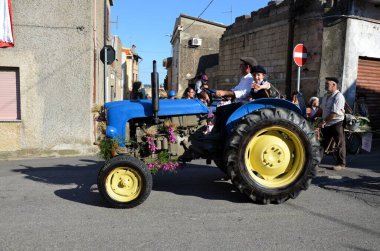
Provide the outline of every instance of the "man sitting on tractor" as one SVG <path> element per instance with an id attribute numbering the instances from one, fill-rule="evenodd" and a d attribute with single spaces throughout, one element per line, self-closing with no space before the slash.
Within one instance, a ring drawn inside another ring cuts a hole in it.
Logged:
<path id="1" fill-rule="evenodd" d="M 242 76 L 237 86 L 230 90 L 217 90 L 214 96 L 221 97 L 227 97 L 233 100 L 232 104 L 219 107 L 216 111 L 216 122 L 214 130 L 220 130 L 226 122 L 229 116 L 242 105 L 242 101 L 247 100 L 251 92 L 252 84 L 254 81 L 253 77 L 251 73 L 253 69 L 257 64 L 256 58 L 248 57 L 243 57 L 239 59 L 241 60 L 240 68 Z"/>
<path id="2" fill-rule="evenodd" d="M 237 86 L 230 90 L 217 90 L 215 94 L 218 97 L 230 97 L 234 99 L 235 103 L 239 103 L 241 101 L 245 100 L 250 94 L 251 89 L 251 85 L 254 80 L 252 75 L 252 71 L 253 67 L 257 65 L 257 61 L 254 58 L 250 57 L 243 57 L 239 59 L 243 62 L 240 64 L 240 68 L 242 76 Z"/>

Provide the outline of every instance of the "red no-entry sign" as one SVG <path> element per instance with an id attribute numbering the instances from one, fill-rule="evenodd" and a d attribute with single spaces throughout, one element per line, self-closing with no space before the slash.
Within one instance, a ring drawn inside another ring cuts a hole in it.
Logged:
<path id="1" fill-rule="evenodd" d="M 306 47 L 302 44 L 297 44 L 294 49 L 293 54 L 294 62 L 295 62 L 297 66 L 301 67 L 302 66 L 306 63 L 307 59 L 307 51 Z"/>

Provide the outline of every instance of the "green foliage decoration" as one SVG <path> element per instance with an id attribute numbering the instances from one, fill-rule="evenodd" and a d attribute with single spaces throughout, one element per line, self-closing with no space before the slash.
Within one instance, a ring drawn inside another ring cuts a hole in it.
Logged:
<path id="1" fill-rule="evenodd" d="M 98 154 L 99 157 L 107 161 L 116 155 L 116 151 L 118 147 L 118 141 L 115 139 L 103 138 L 105 139 L 100 140 L 99 145 L 100 151 Z"/>

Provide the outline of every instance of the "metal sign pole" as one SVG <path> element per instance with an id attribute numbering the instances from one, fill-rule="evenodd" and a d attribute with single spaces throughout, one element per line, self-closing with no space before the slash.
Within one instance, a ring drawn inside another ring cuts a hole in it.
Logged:
<path id="1" fill-rule="evenodd" d="M 298 72 L 297 87 L 297 92 L 301 91 L 300 90 L 300 80 L 301 70 L 300 72 L 301 67 L 298 67 Z"/>
<path id="2" fill-rule="evenodd" d="M 108 78 L 107 65 L 107 59 L 108 61 L 107 56 L 107 47 L 105 47 L 104 52 L 104 103 L 108 102 L 108 80 L 107 82 Z"/>

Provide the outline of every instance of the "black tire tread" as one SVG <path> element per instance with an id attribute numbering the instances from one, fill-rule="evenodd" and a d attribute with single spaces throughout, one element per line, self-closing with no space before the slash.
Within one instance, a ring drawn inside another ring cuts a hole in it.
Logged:
<path id="1" fill-rule="evenodd" d="M 314 131 L 302 116 L 292 111 L 282 108 L 265 108 L 249 114 L 241 120 L 231 135 L 227 144 L 226 155 L 227 167 L 233 184 L 238 190 L 249 197 L 253 201 L 257 203 L 267 204 L 272 203 L 281 204 L 290 198 L 294 199 L 300 194 L 301 190 L 305 190 L 309 187 L 311 180 L 316 174 L 316 168 L 322 159 L 319 152 L 320 146 Z M 245 180 L 239 169 L 239 148 L 240 150 L 242 140 L 252 126 L 260 124 L 263 121 L 267 121 L 269 120 L 274 122 L 279 120 L 289 122 L 300 129 L 304 133 L 305 137 L 304 138 L 308 141 L 310 145 L 309 147 L 312 157 L 305 165 L 303 172 L 293 184 L 285 189 L 280 189 L 274 192 L 259 188 L 259 186 L 254 187 Z"/>
<path id="2" fill-rule="evenodd" d="M 106 162 L 104 166 L 100 169 L 97 182 L 99 191 L 102 196 L 112 207 L 119 208 L 132 208 L 138 206 L 146 200 L 150 194 L 153 185 L 153 181 L 151 173 L 146 166 L 145 163 L 136 158 L 130 156 L 124 155 L 118 155 Z M 128 202 L 120 202 L 116 201 L 109 196 L 106 191 L 105 184 L 105 180 L 109 172 L 116 167 L 124 167 L 122 166 L 133 168 L 138 171 L 141 175 L 143 179 L 143 189 L 140 194 L 135 200 Z"/>

